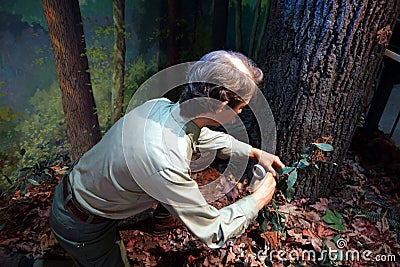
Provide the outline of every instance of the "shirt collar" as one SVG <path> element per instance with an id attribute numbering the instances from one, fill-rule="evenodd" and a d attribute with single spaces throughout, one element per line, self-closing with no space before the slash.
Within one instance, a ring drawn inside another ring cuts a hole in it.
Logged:
<path id="1" fill-rule="evenodd" d="M 173 119 L 181 128 L 186 134 L 194 136 L 193 137 L 194 141 L 197 141 L 200 134 L 200 129 L 194 122 L 187 118 L 181 115 L 181 110 L 179 102 L 177 102 L 171 106 L 171 116 Z"/>

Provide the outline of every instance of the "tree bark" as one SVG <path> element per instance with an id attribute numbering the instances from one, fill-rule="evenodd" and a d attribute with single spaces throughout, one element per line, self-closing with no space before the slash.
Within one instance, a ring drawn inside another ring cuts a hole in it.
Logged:
<path id="1" fill-rule="evenodd" d="M 212 46 L 213 50 L 217 50 L 226 48 L 225 47 L 226 37 L 227 32 L 228 14 L 229 0 L 214 0 L 213 20 L 212 29 Z"/>
<path id="2" fill-rule="evenodd" d="M 88 69 L 88 60 L 86 54 L 86 47 L 84 37 L 82 21 L 78 0 L 42 0 L 54 54 L 62 98 L 62 102 L 67 128 L 67 133 L 71 146 L 71 153 L 73 160 L 78 158 L 100 140 L 100 132 L 98 118 L 96 112 L 96 107 L 92 91 L 90 76 Z"/>
<path id="3" fill-rule="evenodd" d="M 126 44 L 125 37 L 125 0 L 112 0 L 113 11 L 114 31 L 114 69 L 112 79 L 113 83 L 112 94 L 112 100 L 111 123 L 113 124 L 121 118 L 123 114 L 124 94 L 124 87 L 125 65 Z"/>
<path id="4" fill-rule="evenodd" d="M 263 66 L 265 73 L 265 83 L 263 91 L 267 98 L 275 117 L 277 130 L 277 153 L 287 165 L 299 159 L 302 148 L 322 137 L 331 136 L 334 151 L 327 154 L 327 163 L 320 163 L 320 170 L 317 176 L 300 176 L 297 183 L 297 196 L 315 198 L 329 195 L 336 173 L 347 152 L 351 139 L 361 115 L 365 111 L 374 93 L 377 74 L 387 45 L 383 40 L 390 37 L 387 31 L 379 31 L 388 26 L 392 28 L 399 13 L 399 0 L 355 0 L 331 1 L 309 0 L 287 1 L 279 0 L 273 4 L 266 45 L 266 54 Z"/>

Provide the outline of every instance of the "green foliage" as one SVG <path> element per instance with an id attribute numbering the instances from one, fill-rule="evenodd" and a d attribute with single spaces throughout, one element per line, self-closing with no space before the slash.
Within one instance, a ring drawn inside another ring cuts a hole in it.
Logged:
<path id="1" fill-rule="evenodd" d="M 15 14 L 21 16 L 21 21 L 29 23 L 31 25 L 40 24 L 41 26 L 46 28 L 47 26 L 45 18 L 45 15 L 43 11 L 43 7 L 40 1 L 33 1 L 17 0 L 12 1 L 0 1 L 0 10 L 4 12 L 6 11 L 11 14 Z"/>
<path id="2" fill-rule="evenodd" d="M 331 144 L 323 143 L 311 143 L 311 146 L 303 148 L 302 153 L 299 160 L 295 162 L 289 167 L 285 167 L 279 170 L 279 174 L 287 176 L 287 180 L 286 184 L 283 184 L 283 187 L 277 189 L 286 192 L 285 197 L 290 202 L 294 196 L 295 192 L 294 186 L 297 180 L 298 174 L 298 169 L 307 169 L 313 175 L 317 175 L 319 167 L 316 162 L 316 161 L 312 159 L 312 155 L 316 150 L 320 150 L 326 152 L 333 151 L 333 147 Z"/>
<path id="3" fill-rule="evenodd" d="M 157 72 L 158 68 L 158 62 L 159 54 L 155 54 L 150 61 L 146 63 L 141 56 L 137 57 L 136 59 L 132 61 L 127 63 L 127 68 L 125 80 L 124 111 L 129 103 L 129 102 L 136 91 L 147 79 Z"/>
<path id="4" fill-rule="evenodd" d="M 22 148 L 19 152 L 20 159 L 19 160 L 18 168 L 13 173 L 11 178 L 5 175 L 3 176 L 7 181 L 10 185 L 9 190 L 10 193 L 14 193 L 16 190 L 20 190 L 21 195 L 25 195 L 28 189 L 28 185 L 31 184 L 35 186 L 39 186 L 41 181 L 53 182 L 54 172 L 49 167 L 48 169 L 49 164 L 49 160 L 43 160 L 35 162 L 35 164 L 28 166 L 22 165 L 24 161 L 24 157 L 26 154 L 26 150 Z"/>
<path id="5" fill-rule="evenodd" d="M 112 37 L 113 31 L 114 29 L 112 25 L 110 24 L 109 24 L 105 26 L 100 26 L 96 28 L 94 32 L 96 37 L 101 39 L 104 38 L 108 38 Z"/>
<path id="6" fill-rule="evenodd" d="M 5 108 L 0 107 L 0 144 L 1 148 L 0 155 L 0 166 L 2 167 L 0 173 L 3 175 L 9 173 L 8 166 L 10 162 L 16 162 L 17 158 L 15 155 L 14 151 L 19 150 L 16 144 L 17 137 L 17 133 L 15 132 L 15 128 L 18 123 L 18 118 L 20 114 L 15 112 L 10 108 L 3 109 Z M 0 186 L 4 186 L 3 185 L 0 179 Z"/>
<path id="7" fill-rule="evenodd" d="M 109 32 L 113 30 L 111 26 L 99 27 L 95 31 L 96 33 L 92 40 L 88 41 L 92 44 L 87 46 L 87 55 L 89 62 L 92 87 L 97 109 L 97 113 L 101 130 L 103 134 L 110 126 L 111 106 L 112 71 L 113 71 L 113 52 L 111 45 L 108 46 L 104 44 L 110 43 L 105 41 L 109 36 Z"/>
<path id="8" fill-rule="evenodd" d="M 38 159 L 57 158 L 66 153 L 67 148 L 66 129 L 62 107 L 59 87 L 57 83 L 53 83 L 49 89 L 45 90 L 38 89 L 35 94 L 29 101 L 34 108 L 33 112 L 26 115 L 24 122 L 17 127 L 18 132 L 24 133 L 20 140 L 20 148 L 24 148 L 27 152 L 24 158 L 25 159 L 23 163 L 31 165 Z"/>
<path id="9" fill-rule="evenodd" d="M 86 18 L 89 17 L 97 17 L 102 16 L 106 17 L 112 15 L 112 1 L 108 1 L 90 0 L 79 0 L 80 8 L 82 15 L 82 17 Z M 125 2 L 129 2 L 131 1 L 127 1 Z"/>
<path id="10" fill-rule="evenodd" d="M 265 208 L 259 213 L 257 220 L 260 224 L 260 227 L 263 232 L 269 231 L 268 230 L 269 225 L 271 222 L 272 226 L 272 227 L 270 231 L 275 232 L 281 232 L 285 234 L 284 232 L 285 226 L 281 222 L 284 217 L 283 215 L 278 212 L 274 212 L 279 209 L 274 198 L 271 202 L 272 204 L 273 211 L 271 211 Z"/>
<path id="11" fill-rule="evenodd" d="M 328 209 L 327 208 L 326 213 L 322 218 L 322 220 L 332 228 L 337 230 L 339 231 L 341 231 L 345 230 L 345 226 L 343 223 L 342 214 L 334 210 L 330 210 Z"/>
<path id="12" fill-rule="evenodd" d="M 312 143 L 312 145 L 316 145 L 315 146 L 323 151 L 330 152 L 328 151 L 333 151 L 333 146 L 329 144 L 323 143 Z"/>
<path id="13" fill-rule="evenodd" d="M 354 208 L 351 209 L 351 212 L 357 216 L 362 216 L 366 218 L 370 221 L 374 223 L 380 222 L 381 221 L 385 218 L 386 218 L 388 225 L 393 228 L 396 234 L 395 238 L 396 242 L 400 243 L 400 214 L 394 206 L 390 206 L 383 212 L 378 212 L 368 211 L 360 209 Z M 370 195 L 366 195 L 367 199 Z"/>
<path id="14" fill-rule="evenodd" d="M 34 184 L 32 176 L 32 172 L 34 166 L 51 165 L 58 163 L 67 158 L 68 150 L 68 145 L 66 135 L 66 127 L 64 121 L 64 114 L 62 110 L 61 99 L 58 84 L 54 83 L 49 89 L 45 90 L 38 89 L 35 94 L 30 100 L 33 110 L 32 112 L 26 112 L 20 116 L 14 127 L 9 128 L 10 134 L 10 138 L 15 145 L 8 150 L 9 155 L 2 163 L 4 164 L 1 173 L 4 179 L 8 182 L 16 183 L 24 189 L 24 185 L 29 181 Z M 5 186 L 4 180 L 2 185 Z"/>
<path id="15" fill-rule="evenodd" d="M 95 29 L 95 37 L 88 42 L 87 53 L 89 63 L 93 93 L 95 98 L 100 127 L 103 134 L 111 127 L 110 119 L 111 115 L 111 96 L 113 65 L 113 49 L 111 43 L 106 41 L 112 36 L 113 31 L 113 26 L 110 25 L 106 26 L 100 26 Z M 158 53 L 149 62 L 145 62 L 141 56 L 139 56 L 126 62 L 124 100 L 124 111 L 130 99 L 140 85 L 149 77 L 157 71 L 158 67 Z"/>
<path id="16" fill-rule="evenodd" d="M 3 127 L 2 123 L 12 122 L 16 120 L 18 116 L 18 113 L 14 112 L 11 108 L 4 108 L 0 106 L 0 122 L 1 124 L 0 129 L 6 128 L 4 127 Z"/>
<path id="17" fill-rule="evenodd" d="M 3 179 L 0 179 L 0 188 L 7 188 L 8 183 L 4 182 L 4 178 L 8 182 L 10 181 L 7 175 L 8 164 L 11 162 L 17 161 L 17 158 L 15 157 L 13 152 L 17 150 L 17 146 L 15 145 L 16 135 L 14 130 L 18 122 L 19 113 L 15 112 L 10 108 L 4 108 L 0 106 L 0 144 L 1 148 L 0 155 L 0 163 L 1 169 L 0 173 Z M 1 93 L 0 97 L 6 96 L 6 93 Z M 3 86 L 4 82 L 0 82 L 0 88 Z"/>
<path id="18" fill-rule="evenodd" d="M 65 116 L 62 109 L 60 89 L 57 83 L 53 83 L 48 89 L 37 89 L 35 94 L 30 99 L 24 113 L 18 113 L 9 108 L 0 108 L 0 127 L 2 151 L 0 153 L 1 176 L 0 181 L 0 186 L 4 189 L 12 187 L 14 189 L 18 188 L 22 190 L 26 187 L 27 183 L 35 184 L 37 170 L 58 163 L 68 161 L 69 146 L 66 134 Z M 110 127 L 112 74 L 113 70 L 112 42 L 108 42 L 112 37 L 112 26 L 99 26 L 89 44 L 87 54 L 89 62 L 93 93 L 95 98 L 100 125 L 103 133 Z M 126 62 L 127 67 L 125 81 L 125 103 L 126 107 L 131 97 L 142 82 L 158 70 L 158 53 L 149 62 L 145 62 L 141 56 Z M 39 70 L 43 71 L 47 64 L 43 64 L 42 49 L 37 49 L 38 59 L 33 61 L 36 67 L 28 75 L 32 76 L 31 81 L 35 76 L 40 75 Z M 24 152 L 22 157 L 19 153 L 22 148 Z"/>

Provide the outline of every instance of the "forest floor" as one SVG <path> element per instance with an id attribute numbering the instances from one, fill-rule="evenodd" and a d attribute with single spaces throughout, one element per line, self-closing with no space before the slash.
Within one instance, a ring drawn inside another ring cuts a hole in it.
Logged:
<path id="1" fill-rule="evenodd" d="M 279 216 L 279 223 L 283 226 L 278 232 L 271 229 L 263 233 L 256 221 L 252 223 L 245 233 L 236 239 L 228 242 L 220 249 L 210 249 L 188 232 L 185 226 L 181 226 L 162 237 L 158 237 L 129 227 L 129 222 L 137 222 L 138 218 L 132 218 L 121 223 L 120 235 L 125 245 L 131 266 L 400 266 L 400 149 L 391 141 L 382 135 L 365 143 L 362 137 L 356 136 L 344 162 L 340 169 L 333 193 L 329 198 L 322 198 L 312 202 L 308 199 L 296 199 L 290 202 L 278 203 L 278 207 L 268 207 Z M 42 259 L 49 262 L 46 266 L 61 266 L 59 262 L 64 262 L 67 267 L 71 262 L 67 254 L 59 247 L 48 225 L 48 219 L 53 191 L 55 183 L 42 183 L 37 186 L 31 185 L 23 196 L 19 190 L 11 195 L 3 194 L 0 200 L 0 266 L 7 266 L 12 255 L 23 255 L 27 259 Z M 211 204 L 219 208 L 229 204 L 246 194 L 245 185 L 240 183 L 231 193 Z M 219 174 L 216 169 L 209 168 L 196 176 L 200 183 L 215 179 Z M 329 223 L 329 218 L 333 213 L 345 227 L 339 231 L 335 225 Z M 61 167 L 57 166 L 53 169 L 57 173 Z"/>

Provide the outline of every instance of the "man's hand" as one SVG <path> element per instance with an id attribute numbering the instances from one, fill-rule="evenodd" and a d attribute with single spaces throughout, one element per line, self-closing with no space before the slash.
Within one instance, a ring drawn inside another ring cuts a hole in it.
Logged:
<path id="1" fill-rule="evenodd" d="M 264 206 L 270 202 L 272 198 L 275 191 L 276 183 L 276 182 L 274 178 L 270 172 L 268 172 L 261 182 L 256 191 L 250 195 L 255 199 L 259 210 L 261 210 Z"/>
<path id="2" fill-rule="evenodd" d="M 257 162 L 261 165 L 275 177 L 276 175 L 276 170 L 278 170 L 286 166 L 281 162 L 281 161 L 278 156 L 271 154 L 256 148 L 252 148 L 249 157 Z"/>

